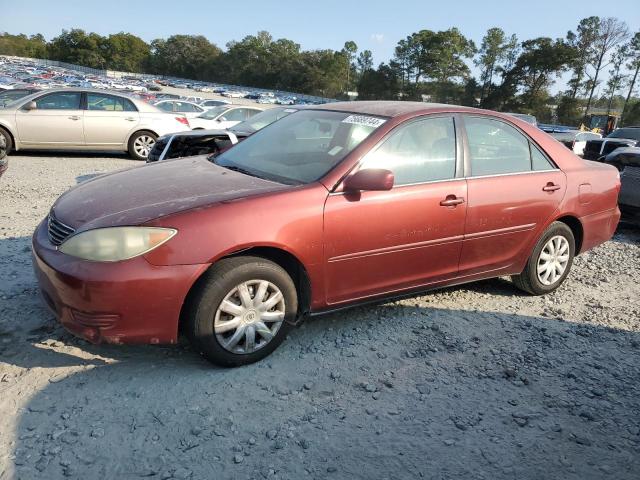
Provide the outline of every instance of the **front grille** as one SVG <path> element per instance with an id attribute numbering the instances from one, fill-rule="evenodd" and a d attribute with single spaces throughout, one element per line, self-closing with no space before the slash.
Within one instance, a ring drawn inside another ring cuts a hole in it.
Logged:
<path id="1" fill-rule="evenodd" d="M 48 235 L 50 242 L 54 245 L 58 246 L 62 244 L 65 240 L 75 232 L 75 230 L 59 221 L 54 215 L 52 211 L 48 218 Z"/>

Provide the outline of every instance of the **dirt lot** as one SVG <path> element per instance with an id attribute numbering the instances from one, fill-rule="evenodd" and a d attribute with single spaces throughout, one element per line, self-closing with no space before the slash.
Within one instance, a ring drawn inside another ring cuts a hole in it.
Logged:
<path id="1" fill-rule="evenodd" d="M 311 320 L 295 331 L 273 356 L 255 365 L 232 370 L 215 369 L 186 347 L 93 347 L 64 333 L 41 303 L 31 269 L 29 236 L 59 193 L 99 173 L 138 165 L 123 157 L 30 154 L 12 157 L 9 170 L 0 181 L 0 479 L 62 478 L 325 479 L 640 479 L 640 230 L 620 229 L 612 241 L 577 259 L 567 283 L 553 295 L 535 298 L 518 293 L 507 280 L 499 279 L 446 290 L 403 301 L 347 311 Z"/>

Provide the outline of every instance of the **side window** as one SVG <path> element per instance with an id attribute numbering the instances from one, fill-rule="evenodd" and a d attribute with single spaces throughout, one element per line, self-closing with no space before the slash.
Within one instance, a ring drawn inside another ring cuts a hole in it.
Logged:
<path id="1" fill-rule="evenodd" d="M 174 111 L 179 112 L 194 112 L 195 110 L 192 105 L 184 102 L 174 102 L 174 107 L 175 105 Z"/>
<path id="2" fill-rule="evenodd" d="M 138 111 L 133 102 L 127 99 L 123 98 L 119 99 L 122 101 L 123 105 L 123 110 L 126 111 Z"/>
<path id="3" fill-rule="evenodd" d="M 78 92 L 58 92 L 41 97 L 35 100 L 38 109 L 49 110 L 80 110 L 80 104 L 81 94 Z"/>
<path id="4" fill-rule="evenodd" d="M 250 118 L 259 113 L 261 113 L 261 110 L 249 109 L 247 109 L 247 118 Z"/>
<path id="5" fill-rule="evenodd" d="M 453 117 L 439 117 L 420 120 L 400 127 L 391 134 L 380 147 L 365 158 L 362 168 L 383 168 L 393 171 L 395 178 L 395 185 L 403 185 L 450 179 L 455 178 L 456 154 L 456 138 Z"/>
<path id="6" fill-rule="evenodd" d="M 172 112 L 173 110 L 173 103 L 171 102 L 164 102 L 166 103 L 161 103 L 157 105 L 157 107 L 164 111 L 168 112 Z"/>
<path id="7" fill-rule="evenodd" d="M 87 93 L 87 110 L 112 111 L 120 112 L 125 111 L 136 111 L 136 109 L 132 102 L 124 98 L 92 93 Z"/>
<path id="8" fill-rule="evenodd" d="M 477 176 L 503 174 L 531 171 L 531 156 L 528 139 L 517 130 L 504 122 L 491 119 L 475 117 L 465 117 L 465 126 L 469 145 L 472 176 Z"/>
<path id="9" fill-rule="evenodd" d="M 532 169 L 535 171 L 550 170 L 555 168 L 550 162 L 547 158 L 534 144 L 530 142 L 531 157 Z"/>
<path id="10" fill-rule="evenodd" d="M 240 109 L 235 109 L 225 112 L 223 115 L 227 121 L 241 121 L 245 120 L 246 116 L 246 109 L 238 108 Z"/>

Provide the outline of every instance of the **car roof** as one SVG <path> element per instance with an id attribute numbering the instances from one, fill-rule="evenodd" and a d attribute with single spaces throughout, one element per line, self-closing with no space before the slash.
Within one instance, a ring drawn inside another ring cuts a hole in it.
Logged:
<path id="1" fill-rule="evenodd" d="M 311 106 L 311 109 L 316 109 L 336 111 L 370 115 L 393 117 L 414 113 L 427 113 L 430 111 L 440 111 L 444 109 L 452 111 L 469 111 L 478 110 L 468 107 L 436 103 L 397 101 L 355 101 L 353 102 L 337 102 Z"/>
<path id="2" fill-rule="evenodd" d="M 97 94 L 117 96 L 124 98 L 134 103 L 139 111 L 149 113 L 166 113 L 153 106 L 148 103 L 133 96 L 128 93 L 102 89 L 88 88 L 52 88 L 54 89 L 37 90 L 19 100 L 22 101 L 28 101 L 37 98 L 41 95 L 62 92 L 94 93 Z"/>

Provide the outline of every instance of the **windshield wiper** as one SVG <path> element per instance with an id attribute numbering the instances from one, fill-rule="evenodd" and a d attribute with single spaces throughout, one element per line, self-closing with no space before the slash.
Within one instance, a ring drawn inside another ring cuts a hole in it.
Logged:
<path id="1" fill-rule="evenodd" d="M 219 165 L 230 170 L 238 172 L 247 175 L 256 177 L 261 178 L 263 178 L 256 174 L 255 173 L 241 167 L 233 165 Z"/>

